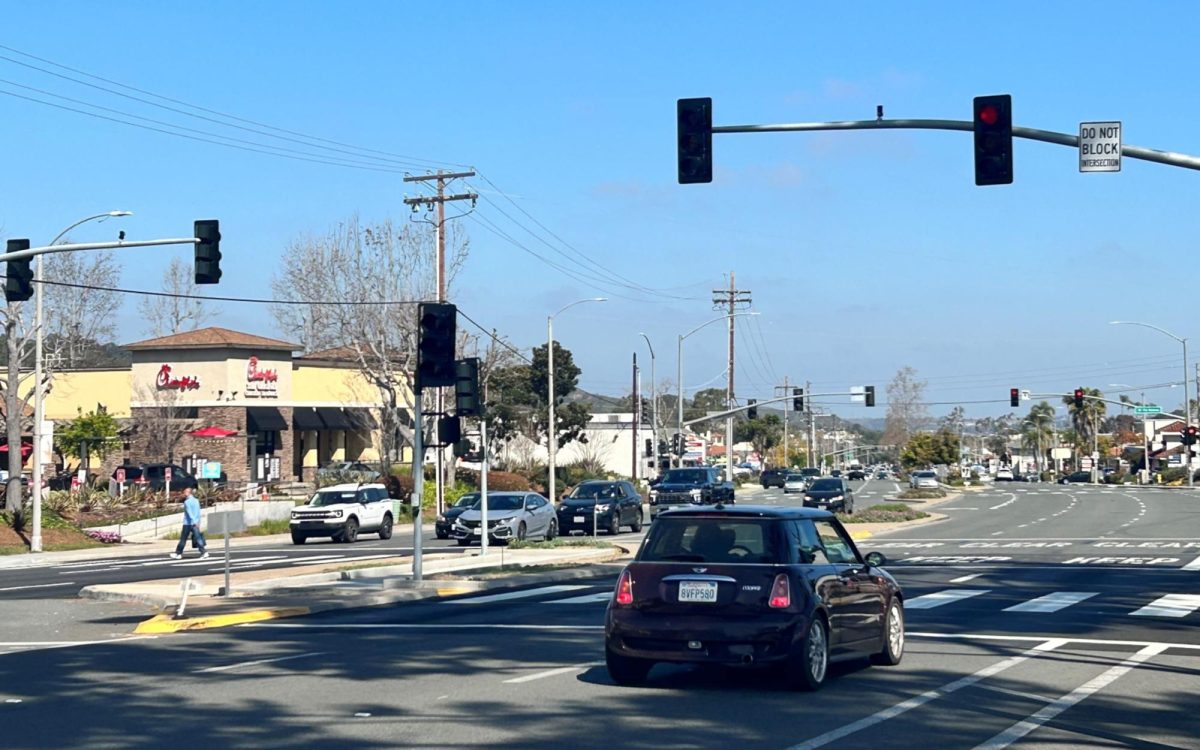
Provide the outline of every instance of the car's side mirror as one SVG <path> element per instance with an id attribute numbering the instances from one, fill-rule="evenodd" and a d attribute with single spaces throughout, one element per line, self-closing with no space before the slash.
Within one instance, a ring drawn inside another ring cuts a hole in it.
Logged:
<path id="1" fill-rule="evenodd" d="M 864 558 L 867 565 L 873 567 L 884 567 L 887 563 L 887 558 L 883 553 L 876 551 L 868 552 Z"/>

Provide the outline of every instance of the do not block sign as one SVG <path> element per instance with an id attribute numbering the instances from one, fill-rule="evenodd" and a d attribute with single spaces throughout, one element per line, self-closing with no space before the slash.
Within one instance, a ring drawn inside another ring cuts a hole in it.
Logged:
<path id="1" fill-rule="evenodd" d="M 1121 168 L 1122 143 L 1121 122 L 1085 122 L 1080 124 L 1079 139 L 1079 172 L 1119 172 Z"/>

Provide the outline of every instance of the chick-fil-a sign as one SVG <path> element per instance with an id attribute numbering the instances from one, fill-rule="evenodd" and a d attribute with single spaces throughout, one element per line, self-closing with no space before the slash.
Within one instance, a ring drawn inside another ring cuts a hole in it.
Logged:
<path id="1" fill-rule="evenodd" d="M 176 389 L 181 391 L 186 390 L 194 390 L 200 388 L 200 380 L 198 376 L 183 376 L 175 377 L 171 375 L 172 370 L 171 366 L 163 363 L 156 377 L 156 387 L 161 390 L 167 390 Z"/>
<path id="2" fill-rule="evenodd" d="M 253 356 L 248 359 L 246 374 L 246 393 L 247 397 L 262 396 L 275 396 L 277 392 L 278 371 L 274 369 L 260 368 L 258 358 Z"/>

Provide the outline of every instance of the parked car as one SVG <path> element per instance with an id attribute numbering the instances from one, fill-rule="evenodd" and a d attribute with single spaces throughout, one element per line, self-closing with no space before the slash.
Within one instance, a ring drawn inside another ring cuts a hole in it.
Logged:
<path id="1" fill-rule="evenodd" d="M 1061 477 L 1058 481 L 1059 484 L 1081 483 L 1090 483 L 1092 479 L 1090 471 L 1076 471 Z"/>
<path id="2" fill-rule="evenodd" d="M 735 502 L 735 490 L 732 482 L 724 480 L 721 469 L 716 467 L 697 467 L 693 468 L 680 468 L 667 470 L 650 492 L 650 511 L 652 520 L 660 511 L 672 506 L 698 504 L 731 503 Z"/>
<path id="3" fill-rule="evenodd" d="M 589 534 L 594 532 L 594 525 L 605 530 L 612 535 L 619 533 L 621 526 L 629 526 L 634 533 L 641 532 L 643 512 L 641 495 L 631 483 L 626 481 L 604 481 L 595 480 L 582 482 L 562 501 L 557 510 L 558 532 L 564 535 L 577 532 Z"/>
<path id="4" fill-rule="evenodd" d="M 291 511 L 290 527 L 293 544 L 304 544 L 309 537 L 330 537 L 336 542 L 351 543 L 356 541 L 360 532 L 376 532 L 379 538 L 385 540 L 392 536 L 393 526 L 392 504 L 385 486 L 381 484 L 353 484 L 334 485 L 317 490 L 307 504 L 297 507 Z"/>
<path id="5" fill-rule="evenodd" d="M 489 541 L 500 542 L 531 537 L 540 537 L 548 541 L 557 537 L 557 519 L 553 504 L 539 494 L 523 492 L 489 492 L 487 496 L 488 528 Z M 478 503 L 458 516 L 452 527 L 452 535 L 462 547 L 482 539 L 482 503 Z"/>
<path id="6" fill-rule="evenodd" d="M 936 473 L 930 470 L 915 471 L 911 474 L 909 483 L 911 488 L 916 489 L 940 489 L 940 483 Z"/>
<path id="7" fill-rule="evenodd" d="M 789 687 L 815 691 L 824 683 L 829 662 L 866 656 L 878 665 L 897 665 L 903 657 L 905 632 L 902 588 L 883 567 L 887 560 L 877 551 L 862 557 L 842 524 L 827 511 L 787 507 L 745 506 L 721 508 L 687 508 L 668 511 L 655 522 L 636 557 L 621 573 L 605 616 L 606 666 L 613 680 L 620 685 L 643 683 L 654 663 L 705 664 L 748 668 L 777 666 Z"/>
<path id="8" fill-rule="evenodd" d="M 451 535 L 451 530 L 455 520 L 464 512 L 479 502 L 480 493 L 466 493 L 453 505 L 446 508 L 435 518 L 435 534 L 438 539 L 449 539 Z"/>
<path id="9" fill-rule="evenodd" d="M 849 514 L 854 513 L 854 496 L 853 491 L 845 480 L 839 477 L 828 477 L 818 479 L 806 489 L 803 503 L 805 507 L 819 508 L 839 511 Z"/>
<path id="10" fill-rule="evenodd" d="M 791 472 L 786 477 L 784 487 L 784 494 L 788 494 L 794 492 L 798 492 L 802 493 L 807 488 L 808 482 L 803 474 L 796 472 Z"/>
<path id="11" fill-rule="evenodd" d="M 789 473 L 786 469 L 780 468 L 771 468 L 763 471 L 760 477 L 761 484 L 764 489 L 772 487 L 776 487 L 783 488 L 785 484 L 785 478 Z"/>
<path id="12" fill-rule="evenodd" d="M 170 463 L 150 463 L 139 465 L 123 465 L 114 469 L 112 475 L 113 481 L 117 479 L 118 470 L 124 470 L 124 484 L 145 488 L 156 492 L 166 490 L 166 468 L 171 468 L 171 480 L 170 487 L 173 492 L 189 487 L 194 489 L 198 487 L 198 482 L 196 478 L 179 465 Z"/>

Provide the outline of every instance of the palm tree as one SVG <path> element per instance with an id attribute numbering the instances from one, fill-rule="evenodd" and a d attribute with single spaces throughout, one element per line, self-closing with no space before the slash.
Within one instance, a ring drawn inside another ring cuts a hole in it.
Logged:
<path id="1" fill-rule="evenodd" d="M 1082 407 L 1076 407 L 1073 396 L 1063 396 L 1063 402 L 1067 405 L 1071 420 L 1079 441 L 1079 447 L 1086 449 L 1092 444 L 1099 424 L 1106 412 L 1106 403 L 1098 399 L 1104 395 L 1101 390 L 1094 388 L 1083 388 L 1085 397 Z M 1096 398 L 1086 398 L 1088 396 Z"/>
<path id="2" fill-rule="evenodd" d="M 1023 422 L 1021 435 L 1023 448 L 1038 451 L 1038 461 L 1039 469 L 1044 463 L 1046 452 L 1051 446 L 1054 418 L 1054 409 L 1047 401 L 1042 401 L 1032 406 L 1027 417 Z"/>

